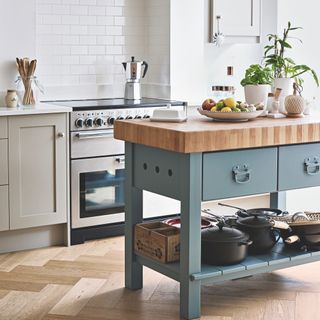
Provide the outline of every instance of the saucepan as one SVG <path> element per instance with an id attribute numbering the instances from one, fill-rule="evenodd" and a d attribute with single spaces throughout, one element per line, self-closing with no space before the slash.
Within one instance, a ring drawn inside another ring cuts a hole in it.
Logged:
<path id="1" fill-rule="evenodd" d="M 248 248 L 252 243 L 247 234 L 241 231 L 234 228 L 226 227 L 223 221 L 219 221 L 217 225 L 209 228 L 203 229 L 201 233 L 201 250 L 202 262 L 213 265 L 227 265 L 240 263 L 242 261 L 247 257 Z"/>

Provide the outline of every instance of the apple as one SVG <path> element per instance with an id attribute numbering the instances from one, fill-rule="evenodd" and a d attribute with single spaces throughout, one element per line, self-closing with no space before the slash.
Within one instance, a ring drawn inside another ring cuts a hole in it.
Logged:
<path id="1" fill-rule="evenodd" d="M 211 109 L 211 108 L 215 107 L 216 103 L 213 99 L 209 98 L 205 100 L 204 100 L 202 104 L 202 109 L 205 110 L 206 110 L 210 111 Z"/>

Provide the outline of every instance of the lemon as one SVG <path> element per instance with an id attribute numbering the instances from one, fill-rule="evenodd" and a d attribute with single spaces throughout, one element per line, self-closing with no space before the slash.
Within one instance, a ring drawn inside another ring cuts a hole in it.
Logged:
<path id="1" fill-rule="evenodd" d="M 217 107 L 215 106 L 211 108 L 210 111 L 214 112 L 217 111 Z"/>
<path id="2" fill-rule="evenodd" d="M 237 103 L 234 98 L 231 97 L 229 98 L 224 99 L 224 103 L 226 107 L 230 107 L 231 108 L 236 107 Z"/>
<path id="3" fill-rule="evenodd" d="M 221 112 L 232 112 L 232 109 L 229 107 L 226 107 L 222 108 Z"/>

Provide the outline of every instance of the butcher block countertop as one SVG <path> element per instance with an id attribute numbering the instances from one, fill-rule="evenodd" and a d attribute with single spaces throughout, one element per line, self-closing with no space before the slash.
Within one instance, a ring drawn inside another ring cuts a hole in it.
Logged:
<path id="1" fill-rule="evenodd" d="M 187 122 L 181 123 L 157 122 L 152 122 L 147 119 L 139 120 L 128 120 L 116 121 L 114 135 L 116 139 L 182 153 L 202 152 L 272 146 L 303 143 L 320 142 L 320 113 L 300 118 L 285 118 L 279 119 L 263 118 L 259 118 L 246 122 L 233 123 L 229 122 L 217 122 L 199 115 L 190 116 Z"/>

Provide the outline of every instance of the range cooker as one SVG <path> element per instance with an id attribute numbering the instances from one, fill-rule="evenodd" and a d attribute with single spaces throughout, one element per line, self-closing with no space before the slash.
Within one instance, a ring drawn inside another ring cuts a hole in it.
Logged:
<path id="1" fill-rule="evenodd" d="M 124 151 L 124 142 L 113 138 L 113 128 L 115 120 L 123 120 L 132 121 L 136 119 L 148 119 L 152 114 L 154 109 L 165 108 L 169 105 L 173 108 L 186 108 L 186 102 L 148 98 L 143 98 L 139 100 L 129 100 L 118 98 L 119 99 L 74 100 L 45 101 L 57 105 L 69 106 L 73 110 L 70 115 L 70 181 L 71 203 L 71 244 L 82 243 L 87 240 L 122 234 L 124 223 L 124 185 L 125 177 L 124 168 L 125 164 Z M 179 203 L 174 200 L 158 196 L 144 191 L 144 201 L 147 208 L 144 213 L 144 218 L 151 218 L 179 212 Z"/>

